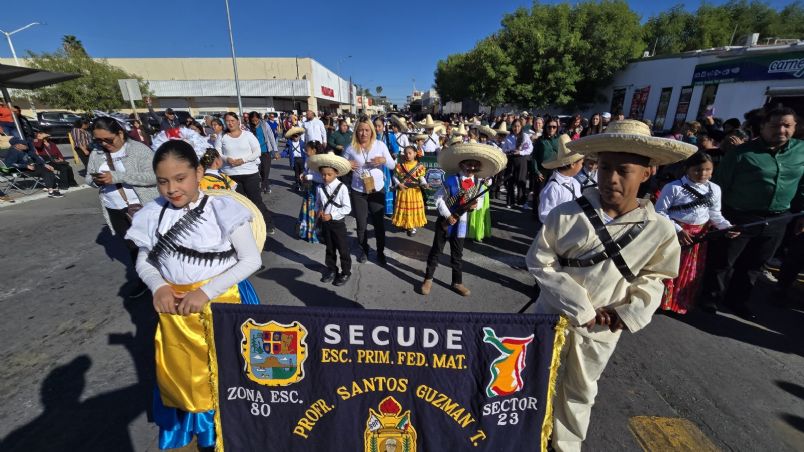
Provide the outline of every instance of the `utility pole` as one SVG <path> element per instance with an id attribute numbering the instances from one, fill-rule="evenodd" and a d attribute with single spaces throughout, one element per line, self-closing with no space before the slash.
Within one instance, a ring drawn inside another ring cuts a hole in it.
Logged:
<path id="1" fill-rule="evenodd" d="M 43 25 L 38 22 L 33 22 L 25 26 L 10 32 L 6 32 L 0 29 L 0 33 L 3 33 L 6 37 L 9 46 L 16 66 L 20 65 L 10 36 L 35 25 Z M 35 116 L 36 114 L 36 110 L 32 100 L 29 93 L 25 93 L 29 103 L 32 111 Z"/>
<path id="2" fill-rule="evenodd" d="M 238 71 L 237 62 L 233 37 L 229 4 L 228 0 L 225 0 L 226 11 L 228 27 L 230 42 L 232 58 L 234 73 L 236 93 L 238 103 L 239 113 L 239 118 L 243 118 L 243 108 L 241 95 L 240 91 Z"/>

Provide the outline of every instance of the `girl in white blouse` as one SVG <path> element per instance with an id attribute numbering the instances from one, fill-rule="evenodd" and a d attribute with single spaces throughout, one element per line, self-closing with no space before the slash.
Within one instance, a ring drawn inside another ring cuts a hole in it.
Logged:
<path id="1" fill-rule="evenodd" d="M 667 288 L 660 308 L 682 314 L 686 313 L 692 306 L 696 298 L 702 282 L 706 252 L 706 243 L 694 243 L 694 238 L 704 233 L 709 226 L 721 230 L 731 228 L 731 223 L 721 214 L 721 188 L 708 180 L 712 177 L 713 167 L 712 157 L 700 150 L 685 162 L 685 175 L 680 179 L 667 184 L 663 187 L 656 204 L 657 213 L 673 221 L 682 249 L 678 278 L 666 282 Z M 728 232 L 727 237 L 732 238 L 737 236 L 740 232 Z"/>

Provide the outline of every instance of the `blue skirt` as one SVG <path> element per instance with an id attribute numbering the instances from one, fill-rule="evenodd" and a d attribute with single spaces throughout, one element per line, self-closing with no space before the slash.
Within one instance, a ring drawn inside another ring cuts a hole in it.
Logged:
<path id="1" fill-rule="evenodd" d="M 193 437 L 197 435 L 197 443 L 199 447 L 207 448 L 215 446 L 214 410 L 201 413 L 191 413 L 170 407 L 164 407 L 158 387 L 154 387 L 153 408 L 154 421 L 159 428 L 159 448 L 163 450 L 184 447 L 192 441 Z M 238 285 L 242 304 L 256 305 L 260 304 L 259 298 L 249 280 L 243 280 Z"/>
<path id="2" fill-rule="evenodd" d="M 394 211 L 394 190 L 391 189 L 392 182 L 391 181 L 391 171 L 387 167 L 383 165 L 382 167 L 384 176 L 385 184 L 385 215 L 393 215 Z"/>

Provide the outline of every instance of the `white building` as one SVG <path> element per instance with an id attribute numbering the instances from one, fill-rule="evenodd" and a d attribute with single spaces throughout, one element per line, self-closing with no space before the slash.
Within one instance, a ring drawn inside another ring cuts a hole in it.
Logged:
<path id="1" fill-rule="evenodd" d="M 608 98 L 608 102 L 599 104 L 585 114 L 588 116 L 595 112 L 614 112 L 620 110 L 628 117 L 653 121 L 655 130 L 668 130 L 685 122 L 699 119 L 707 109 L 713 109 L 715 117 L 726 119 L 733 117 L 742 119 L 745 112 L 772 102 L 780 102 L 797 110 L 800 114 L 804 113 L 804 40 L 794 44 L 765 46 L 754 45 L 694 51 L 680 54 L 645 58 L 633 61 L 615 76 L 611 85 L 602 91 Z"/>

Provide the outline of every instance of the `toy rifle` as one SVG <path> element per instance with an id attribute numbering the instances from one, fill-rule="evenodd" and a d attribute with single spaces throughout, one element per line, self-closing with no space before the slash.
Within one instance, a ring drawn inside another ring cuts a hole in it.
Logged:
<path id="1" fill-rule="evenodd" d="M 752 228 L 760 226 L 767 226 L 772 223 L 794 219 L 803 215 L 804 215 L 804 210 L 803 212 L 793 213 L 776 217 L 763 219 L 759 221 L 741 224 L 732 226 L 732 227 L 720 230 L 713 230 L 701 235 L 694 237 L 691 246 L 703 242 L 719 238 L 730 232 L 743 232 Z"/>
<path id="2" fill-rule="evenodd" d="M 469 211 L 472 204 L 494 188 L 505 183 L 505 182 L 513 177 L 513 175 L 487 185 L 482 189 L 477 190 L 475 194 L 468 199 L 463 203 L 460 202 L 460 198 L 466 194 L 463 190 L 454 196 L 449 198 L 446 203 L 451 212 L 451 214 L 459 218 L 465 213 Z M 446 231 L 451 226 L 448 222 L 444 222 L 443 227 Z M 490 180 L 488 178 L 484 180 Z"/>

